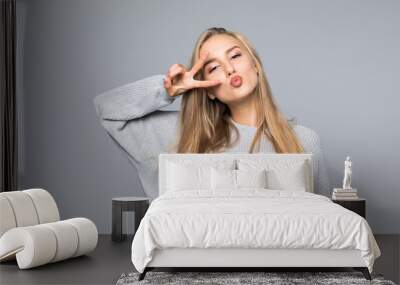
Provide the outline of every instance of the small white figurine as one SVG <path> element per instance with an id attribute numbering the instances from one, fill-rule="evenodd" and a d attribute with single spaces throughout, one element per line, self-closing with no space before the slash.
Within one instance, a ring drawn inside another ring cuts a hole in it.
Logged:
<path id="1" fill-rule="evenodd" d="M 345 166 L 344 174 L 343 185 L 343 189 L 352 189 L 351 184 L 351 179 L 352 171 L 351 166 L 352 168 L 352 163 L 349 156 L 346 157 Z"/>

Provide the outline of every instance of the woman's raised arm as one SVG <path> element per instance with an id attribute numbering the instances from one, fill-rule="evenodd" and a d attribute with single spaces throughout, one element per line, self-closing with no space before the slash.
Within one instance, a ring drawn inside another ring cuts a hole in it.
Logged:
<path id="1" fill-rule="evenodd" d="M 122 151 L 130 156 L 131 160 L 137 167 L 137 162 L 144 161 L 156 156 L 160 153 L 168 151 L 168 147 L 174 140 L 176 136 L 176 127 L 179 115 L 178 111 L 163 111 L 159 109 L 172 103 L 176 98 L 168 95 L 163 83 L 164 75 L 155 75 L 122 86 L 103 93 L 94 97 L 94 105 L 101 124 L 113 141 Z"/>
<path id="2" fill-rule="evenodd" d="M 161 111 L 159 109 L 170 104 L 180 95 L 193 88 L 205 88 L 222 84 L 217 80 L 203 81 L 195 80 L 194 76 L 200 69 L 203 65 L 207 57 L 205 53 L 189 71 L 183 64 L 175 64 L 170 67 L 166 75 L 154 75 L 113 89 L 96 96 L 94 99 L 95 108 L 102 125 L 108 133 L 124 150 L 130 154 L 134 161 L 145 160 L 156 156 L 162 152 L 169 152 L 169 147 L 174 143 L 177 136 L 176 130 L 178 122 L 179 111 Z"/>
<path id="3" fill-rule="evenodd" d="M 172 103 L 177 98 L 168 95 L 163 84 L 164 75 L 154 75 L 113 89 L 96 96 L 94 99 L 94 103 L 98 117 L 105 120 L 121 121 L 115 125 L 118 125 L 118 129 L 122 129 L 129 120 L 140 118 Z"/>

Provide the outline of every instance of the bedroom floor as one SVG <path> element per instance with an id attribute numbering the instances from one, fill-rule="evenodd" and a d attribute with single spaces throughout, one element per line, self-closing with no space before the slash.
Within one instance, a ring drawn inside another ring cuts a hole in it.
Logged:
<path id="1" fill-rule="evenodd" d="M 121 274 L 125 272 L 135 271 L 130 259 L 130 255 L 132 236 L 130 236 L 123 242 L 118 243 L 112 242 L 110 235 L 99 235 L 98 245 L 95 251 L 86 256 L 82 256 L 72 259 L 62 261 L 27 270 L 19 270 L 16 261 L 8 262 L 0 264 L 0 284 L 4 285 L 13 284 L 115 284 Z M 375 272 L 384 274 L 385 278 L 393 281 L 399 285 L 400 271 L 400 235 L 374 235 L 382 252 L 382 256 L 376 260 L 374 267 Z"/>

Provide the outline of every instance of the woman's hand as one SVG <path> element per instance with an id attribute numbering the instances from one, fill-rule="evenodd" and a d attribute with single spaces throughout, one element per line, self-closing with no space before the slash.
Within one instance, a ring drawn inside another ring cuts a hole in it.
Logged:
<path id="1" fill-rule="evenodd" d="M 197 73 L 203 66 L 206 59 L 207 59 L 208 53 L 204 53 L 198 60 L 189 72 L 184 65 L 180 64 L 175 64 L 170 67 L 166 76 L 164 80 L 164 86 L 169 96 L 173 97 L 183 93 L 193 88 L 205 88 L 219 85 L 222 81 L 216 80 L 200 81 L 193 78 Z"/>

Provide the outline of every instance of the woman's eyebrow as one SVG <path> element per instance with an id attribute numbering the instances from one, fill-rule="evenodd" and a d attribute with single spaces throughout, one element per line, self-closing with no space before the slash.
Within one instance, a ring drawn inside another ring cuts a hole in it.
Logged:
<path id="1" fill-rule="evenodd" d="M 204 63 L 203 68 L 205 68 L 210 62 L 211 64 L 211 62 L 216 60 L 216 58 L 213 58 L 209 59 Z M 240 48 L 238 45 L 235 45 L 231 47 L 224 52 L 227 53 L 228 53 L 232 50 L 237 47 Z"/>

